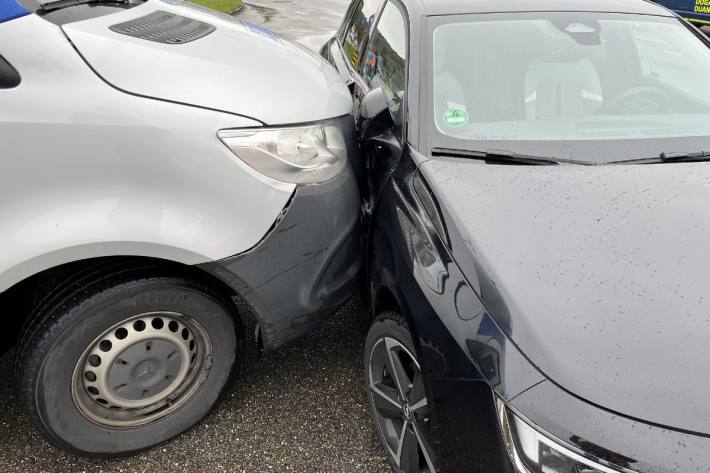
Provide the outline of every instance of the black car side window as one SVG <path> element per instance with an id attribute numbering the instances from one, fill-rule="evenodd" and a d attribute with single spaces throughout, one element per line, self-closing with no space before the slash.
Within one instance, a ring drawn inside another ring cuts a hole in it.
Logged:
<path id="1" fill-rule="evenodd" d="M 370 88 L 382 88 L 388 100 L 391 114 L 396 121 L 403 100 L 406 87 L 406 66 L 407 34 L 406 19 L 400 8 L 390 1 L 385 7 L 374 32 L 370 43 L 366 51 L 359 71 Z"/>
<path id="2" fill-rule="evenodd" d="M 20 84 L 20 78 L 19 74 L 15 68 L 11 65 L 0 55 L 0 89 L 6 89 L 15 87 Z"/>
<path id="3" fill-rule="evenodd" d="M 353 16 L 350 20 L 343 42 L 343 47 L 348 59 L 353 67 L 357 67 L 360 61 L 360 53 L 364 44 L 366 44 L 369 38 L 371 27 L 375 20 L 381 4 L 382 0 L 360 0 L 354 10 Z"/>

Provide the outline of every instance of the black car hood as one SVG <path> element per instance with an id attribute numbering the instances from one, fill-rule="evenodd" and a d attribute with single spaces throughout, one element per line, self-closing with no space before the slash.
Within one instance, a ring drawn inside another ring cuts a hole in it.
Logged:
<path id="1" fill-rule="evenodd" d="M 438 159 L 425 162 L 420 168 L 438 199 L 450 234 L 463 244 L 453 246 L 454 258 L 495 319 L 530 360 L 553 381 L 577 396 L 603 407 L 634 418 L 692 432 L 710 433 L 710 316 L 710 163 L 604 166 L 521 166 L 485 164 L 479 161 Z"/>

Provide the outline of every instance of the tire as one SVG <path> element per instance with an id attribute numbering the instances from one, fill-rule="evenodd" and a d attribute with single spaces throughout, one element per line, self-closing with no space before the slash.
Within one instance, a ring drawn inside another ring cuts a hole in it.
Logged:
<path id="1" fill-rule="evenodd" d="M 69 451 L 90 456 L 110 456 L 141 450 L 164 441 L 188 429 L 207 414 L 228 382 L 241 351 L 239 319 L 230 300 L 212 289 L 198 277 L 178 276 L 175 269 L 148 264 L 138 266 L 133 262 L 90 268 L 56 288 L 38 305 L 23 330 L 17 352 L 16 371 L 19 394 L 38 430 L 53 443 Z"/>
<path id="2" fill-rule="evenodd" d="M 381 443 L 385 450 L 393 471 L 397 473 L 435 473 L 435 460 L 431 442 L 431 433 L 429 417 L 430 408 L 426 393 L 423 377 L 410 330 L 404 317 L 396 312 L 384 312 L 375 319 L 367 336 L 364 354 L 365 380 L 368 396 L 368 406 Z"/>

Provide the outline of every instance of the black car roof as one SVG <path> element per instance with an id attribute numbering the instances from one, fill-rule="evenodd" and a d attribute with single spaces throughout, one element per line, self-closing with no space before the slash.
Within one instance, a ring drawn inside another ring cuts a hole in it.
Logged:
<path id="1" fill-rule="evenodd" d="M 517 12 L 546 11 L 600 12 L 626 13 L 667 16 L 673 15 L 669 10 L 650 1 L 644 0 L 419 0 L 423 6 L 426 15 L 438 15 L 478 13 Z"/>

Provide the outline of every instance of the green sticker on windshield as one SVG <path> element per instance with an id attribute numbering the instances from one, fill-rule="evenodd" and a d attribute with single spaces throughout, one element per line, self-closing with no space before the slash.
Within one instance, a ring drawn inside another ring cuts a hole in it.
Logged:
<path id="1" fill-rule="evenodd" d="M 445 112 L 444 119 L 445 124 L 452 127 L 458 127 L 463 126 L 467 124 L 469 120 L 469 115 L 467 111 L 463 109 L 450 109 Z"/>

